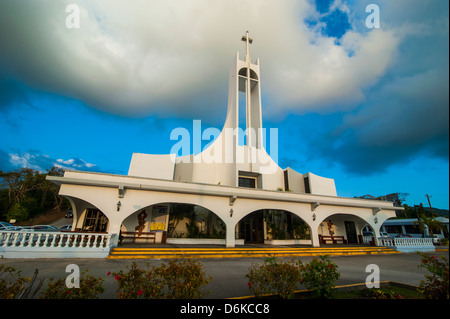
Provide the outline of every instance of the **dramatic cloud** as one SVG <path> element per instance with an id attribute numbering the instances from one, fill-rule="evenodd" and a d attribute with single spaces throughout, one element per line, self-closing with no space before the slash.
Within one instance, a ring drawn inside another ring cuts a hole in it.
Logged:
<path id="1" fill-rule="evenodd" d="M 210 114 L 212 110 L 222 110 L 225 105 L 228 69 L 235 51 L 244 51 L 239 43 L 240 36 L 248 29 L 255 40 L 252 57 L 261 57 L 264 89 L 270 103 L 269 112 L 275 114 L 292 110 L 296 111 L 310 109 L 333 108 L 340 104 L 354 104 L 364 99 L 363 90 L 376 82 L 392 62 L 399 42 L 393 31 L 381 29 L 364 33 L 349 32 L 342 38 L 341 45 L 336 44 L 334 38 L 306 25 L 305 19 L 330 27 L 337 12 L 341 21 L 346 15 L 337 4 L 331 5 L 332 12 L 319 15 L 314 5 L 306 1 L 249 1 L 235 0 L 207 1 L 203 0 L 161 1 L 125 1 L 121 0 L 101 1 L 47 1 L 7 0 L 1 2 L 0 19 L 0 39 L 4 44 L 0 53 L 3 68 L 31 87 L 76 98 L 91 106 L 112 112 L 130 115 L 148 114 L 152 112 L 182 114 Z M 66 5 L 74 3 L 80 6 L 80 29 L 66 28 Z"/>
<path id="2" fill-rule="evenodd" d="M 367 5 L 374 1 L 242 0 L 173 0 L 169 1 L 81 0 L 1 0 L 0 7 L 0 110 L 4 113 L 20 104 L 30 104 L 30 92 L 35 95 L 60 96 L 106 112 L 133 117 L 150 115 L 156 118 L 198 119 L 220 128 L 226 115 L 228 71 L 236 51 L 244 52 L 240 38 L 247 29 L 255 40 L 251 48 L 253 59 L 260 58 L 263 110 L 263 121 L 270 119 L 273 128 L 291 126 L 287 142 L 298 141 L 303 145 L 289 148 L 288 143 L 280 153 L 281 164 L 307 166 L 310 160 L 319 158 L 358 174 L 372 174 L 419 156 L 448 160 L 449 46 L 448 1 L 379 0 L 381 29 L 368 29 L 365 24 Z M 99 141 L 91 137 L 98 133 L 93 122 L 88 131 L 78 130 L 76 136 L 85 138 L 72 144 L 96 153 Z M 76 3 L 81 10 L 80 29 L 66 28 L 66 5 Z M 151 138 L 156 130 L 153 124 L 146 131 L 149 145 L 156 145 Z M 122 149 L 113 131 L 109 149 Z M 130 130 L 123 129 L 117 136 L 127 141 Z M 54 103 L 55 109 L 67 107 L 67 103 Z M 61 134 L 74 134 L 60 129 L 60 141 L 66 141 Z M 76 158 L 76 153 L 65 152 L 67 158 Z M 0 154 L 0 159 L 9 159 L 9 154 Z M 10 124 L 20 126 L 19 119 Z M 69 129 L 79 129 L 76 123 Z"/>
<path id="3" fill-rule="evenodd" d="M 434 74 L 446 71 L 431 70 L 431 71 L 409 77 L 399 78 L 392 82 L 385 85 L 379 90 L 373 92 L 370 96 L 370 103 L 360 107 L 357 111 L 344 115 L 341 119 L 341 125 L 327 126 L 326 116 L 315 120 L 314 124 L 323 128 L 309 135 L 305 130 L 297 131 L 308 145 L 311 154 L 334 163 L 341 163 L 347 171 L 359 174 L 375 173 L 387 170 L 391 165 L 402 162 L 406 162 L 418 156 L 443 159 L 448 161 L 449 151 L 448 137 L 449 133 L 449 104 L 448 81 L 440 80 L 442 75 Z"/>

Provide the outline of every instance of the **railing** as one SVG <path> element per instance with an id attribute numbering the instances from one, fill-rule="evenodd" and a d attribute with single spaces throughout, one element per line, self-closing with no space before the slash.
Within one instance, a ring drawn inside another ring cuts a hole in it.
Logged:
<path id="1" fill-rule="evenodd" d="M 425 251 L 435 251 L 435 248 L 433 244 L 433 238 L 400 238 L 384 237 L 379 239 L 379 245 L 381 246 L 392 247 L 400 251 L 404 252 Z"/>
<path id="2" fill-rule="evenodd" d="M 105 258 L 109 253 L 110 247 L 112 243 L 112 234 L 100 233 L 61 232 L 57 231 L 41 231 L 15 230 L 13 231 L 0 231 L 0 256 L 7 258 Z"/>
<path id="3" fill-rule="evenodd" d="M 373 241 L 373 236 L 363 236 L 363 240 L 364 244 L 371 245 Z"/>

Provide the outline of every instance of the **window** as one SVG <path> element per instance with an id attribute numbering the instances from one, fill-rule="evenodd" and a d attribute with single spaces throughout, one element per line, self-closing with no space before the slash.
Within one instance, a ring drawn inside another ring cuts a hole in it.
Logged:
<path id="1" fill-rule="evenodd" d="M 401 225 L 386 225 L 385 228 L 387 233 L 402 233 L 402 229 Z"/>
<path id="2" fill-rule="evenodd" d="M 100 210 L 96 209 L 87 209 L 85 214 L 85 218 L 82 230 L 84 231 L 93 232 L 106 232 L 107 230 L 108 220 L 107 218 Z"/>
<path id="3" fill-rule="evenodd" d="M 309 177 L 305 177 L 304 179 L 305 193 L 311 193 L 310 188 Z"/>
<path id="4" fill-rule="evenodd" d="M 285 191 L 289 191 L 289 186 L 288 173 L 286 169 L 284 172 L 284 183 Z"/>
<path id="5" fill-rule="evenodd" d="M 256 178 L 252 177 L 241 177 L 240 175 L 239 180 L 239 187 L 256 188 Z"/>
<path id="6" fill-rule="evenodd" d="M 421 233 L 420 229 L 418 225 L 405 225 L 404 228 L 405 228 L 405 232 L 411 234 L 419 234 Z"/>

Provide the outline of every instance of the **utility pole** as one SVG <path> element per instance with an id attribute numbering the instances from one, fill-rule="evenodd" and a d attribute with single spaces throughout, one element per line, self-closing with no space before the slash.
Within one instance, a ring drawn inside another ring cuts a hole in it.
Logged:
<path id="1" fill-rule="evenodd" d="M 428 195 L 428 194 L 424 195 L 426 196 L 430 207 L 430 211 L 433 218 L 435 217 L 434 215 L 430 201 L 430 199 L 428 198 L 433 197 Z"/>
<path id="2" fill-rule="evenodd" d="M 418 212 L 419 205 L 414 205 L 414 206 L 416 212 L 418 223 L 420 229 L 422 229 L 422 238 L 425 237 L 424 233 L 423 228 L 420 223 L 421 223 L 420 218 Z"/>

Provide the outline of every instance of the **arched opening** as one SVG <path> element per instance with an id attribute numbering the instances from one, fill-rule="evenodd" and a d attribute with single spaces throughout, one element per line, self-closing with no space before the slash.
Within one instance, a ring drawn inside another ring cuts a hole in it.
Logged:
<path id="1" fill-rule="evenodd" d="M 81 218 L 82 222 L 81 227 L 81 231 L 86 232 L 107 232 L 108 228 L 109 220 L 103 212 L 96 208 L 87 208 L 83 213 L 84 218 Z"/>
<path id="2" fill-rule="evenodd" d="M 84 200 L 77 198 L 66 196 L 69 200 L 72 206 L 73 215 L 73 219 L 71 231 L 82 232 L 96 232 L 105 233 L 109 231 L 109 220 L 105 214 L 99 209 L 94 205 Z"/>
<path id="3" fill-rule="evenodd" d="M 360 231 L 362 238 L 361 242 L 364 244 L 370 245 L 371 246 L 375 246 L 375 231 L 369 224 L 365 224 Z"/>
<path id="4" fill-rule="evenodd" d="M 243 239 L 245 244 L 252 243 L 264 243 L 265 236 L 264 219 L 264 215 L 263 210 L 259 210 L 247 215 L 241 219 L 237 225 L 237 239 Z"/>
<path id="5" fill-rule="evenodd" d="M 318 228 L 319 240 L 321 244 L 364 244 L 363 231 L 364 226 L 367 225 L 367 221 L 355 215 L 349 214 L 334 214 L 327 217 L 319 224 Z"/>
<path id="6" fill-rule="evenodd" d="M 198 205 L 179 203 L 172 203 L 170 207 L 168 230 L 168 238 L 200 238 L 225 239 L 226 231 L 225 223 L 213 212 L 203 207 Z"/>
<path id="7" fill-rule="evenodd" d="M 165 243 L 174 241 L 174 239 L 178 239 L 177 243 L 190 243 L 189 239 L 220 239 L 225 240 L 226 230 L 225 224 L 216 214 L 204 207 L 199 205 L 184 203 L 159 203 L 150 205 L 139 210 L 124 219 L 121 226 L 121 233 L 127 235 L 123 238 L 121 243 Z"/>
<path id="8" fill-rule="evenodd" d="M 240 76 L 247 77 L 247 68 L 241 68 L 238 73 L 239 75 Z M 256 80 L 258 80 L 258 77 L 255 71 L 251 69 L 250 70 L 250 78 Z"/>
<path id="9" fill-rule="evenodd" d="M 250 213 L 241 219 L 236 226 L 236 239 L 243 239 L 245 243 L 261 243 L 274 244 L 279 243 L 290 244 L 301 243 L 300 240 L 304 240 L 303 244 L 310 244 L 311 234 L 309 226 L 298 216 L 288 211 L 272 209 L 264 209 Z"/>

